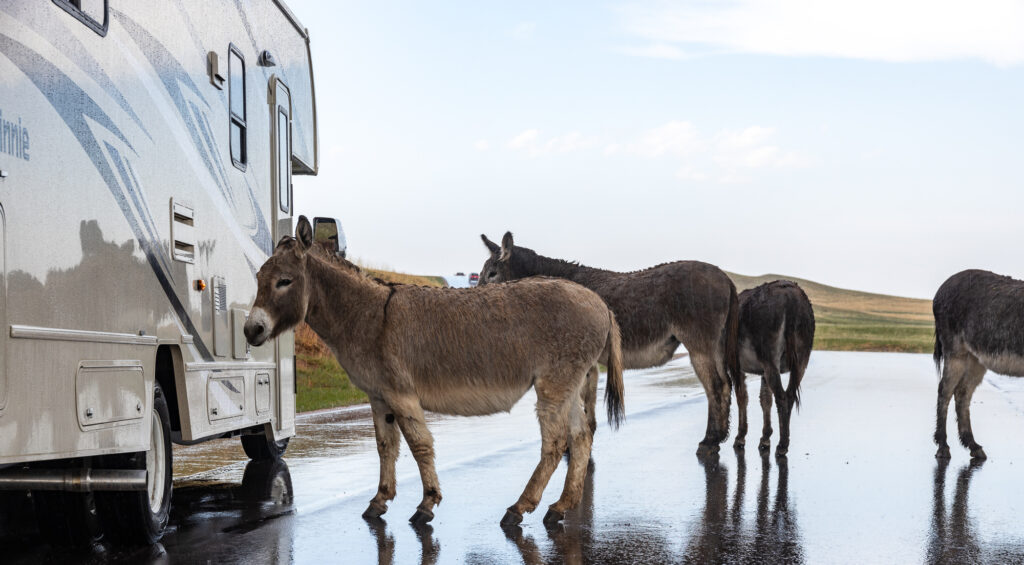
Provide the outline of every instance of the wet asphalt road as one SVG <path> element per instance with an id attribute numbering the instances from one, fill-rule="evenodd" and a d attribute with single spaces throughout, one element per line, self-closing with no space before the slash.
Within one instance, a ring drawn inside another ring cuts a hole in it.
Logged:
<path id="1" fill-rule="evenodd" d="M 531 394 L 508 414 L 477 418 L 432 418 L 443 500 L 431 525 L 417 529 L 407 523 L 422 495 L 415 464 L 405 447 L 398 465 L 398 495 L 383 520 L 368 522 L 359 517 L 376 488 L 378 461 L 366 407 L 305 415 L 283 465 L 245 465 L 237 439 L 176 450 L 176 480 L 171 530 L 160 546 L 136 552 L 95 549 L 86 554 L 54 553 L 41 543 L 0 546 L 5 563 L 51 561 L 215 563 L 821 563 L 1024 562 L 1024 489 L 1019 481 L 1024 464 L 1024 382 L 990 375 L 975 394 L 972 413 L 975 433 L 991 459 L 973 466 L 966 451 L 955 444 L 949 464 L 936 463 L 931 440 L 936 383 L 934 368 L 928 355 L 814 352 L 804 383 L 802 410 L 794 415 L 789 460 L 761 456 L 756 449 L 762 415 L 757 404 L 758 380 L 751 379 L 750 431 L 746 453 L 736 453 L 728 442 L 716 458 L 701 461 L 694 454 L 706 422 L 706 402 L 685 357 L 659 369 L 626 372 L 627 423 L 617 433 L 602 424 L 595 441 L 595 462 L 580 509 L 569 513 L 560 529 L 546 530 L 541 521 L 545 507 L 558 497 L 565 474 L 564 462 L 552 478 L 538 512 L 527 516 L 521 527 L 506 531 L 497 525 L 506 507 L 515 501 L 537 461 L 540 445 Z M 950 432 L 956 430 L 951 409 Z"/>

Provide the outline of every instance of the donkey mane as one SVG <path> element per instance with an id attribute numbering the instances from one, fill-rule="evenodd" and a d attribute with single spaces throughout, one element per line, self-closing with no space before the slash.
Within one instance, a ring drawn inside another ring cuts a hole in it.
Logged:
<path id="1" fill-rule="evenodd" d="M 395 291 L 395 287 L 406 286 L 424 286 L 383 280 L 379 277 L 371 275 L 354 263 L 332 252 L 329 248 L 327 242 L 319 242 L 311 247 L 314 255 L 319 259 L 323 260 L 329 266 L 340 271 L 345 271 L 357 274 L 382 286 L 390 288 L 392 293 Z M 285 236 L 278 245 L 290 246 L 296 244 L 297 240 L 291 236 Z"/>
<path id="2" fill-rule="evenodd" d="M 568 278 L 568 273 L 577 273 L 583 270 L 631 275 L 653 270 L 678 263 L 678 261 L 669 261 L 660 263 L 656 265 L 630 271 L 615 271 L 586 265 L 577 260 L 568 260 L 544 256 L 529 248 L 516 245 L 514 249 L 514 255 L 518 264 L 527 266 L 532 271 L 541 264 L 545 265 L 545 270 L 559 273 L 557 277 Z"/>

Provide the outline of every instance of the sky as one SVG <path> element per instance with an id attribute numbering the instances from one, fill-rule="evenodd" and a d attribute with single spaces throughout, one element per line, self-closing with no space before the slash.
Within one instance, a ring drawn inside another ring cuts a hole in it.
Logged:
<path id="1" fill-rule="evenodd" d="M 479 233 L 498 241 L 508 229 L 517 243 L 545 255 L 624 272 L 675 260 L 702 260 L 745 275 L 782 274 L 858 290 L 930 298 L 945 278 L 965 268 L 982 268 L 1024 279 L 1024 1 L 823 1 L 453 2 L 288 0 L 287 4 L 309 30 L 316 83 L 320 150 L 320 175 L 295 178 L 296 209 L 302 214 L 338 217 L 344 226 L 351 256 L 365 264 L 422 275 L 477 271 L 487 257 Z"/>

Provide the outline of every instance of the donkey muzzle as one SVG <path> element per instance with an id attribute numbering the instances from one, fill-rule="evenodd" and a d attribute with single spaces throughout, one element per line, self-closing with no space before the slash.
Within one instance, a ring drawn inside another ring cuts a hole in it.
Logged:
<path id="1" fill-rule="evenodd" d="M 258 346 L 263 344 L 268 338 L 271 333 L 272 325 L 265 311 L 261 309 L 254 309 L 250 314 L 243 328 L 243 332 L 248 343 L 253 346 Z"/>

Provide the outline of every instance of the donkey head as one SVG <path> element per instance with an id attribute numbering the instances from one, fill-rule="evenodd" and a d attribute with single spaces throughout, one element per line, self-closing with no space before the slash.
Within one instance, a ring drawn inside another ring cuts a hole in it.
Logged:
<path id="1" fill-rule="evenodd" d="M 307 255 L 313 243 L 313 235 L 311 225 L 305 216 L 300 216 L 295 238 L 285 236 L 278 244 L 273 255 L 266 261 L 257 274 L 257 295 L 243 332 L 249 344 L 258 346 L 292 328 L 305 319 L 309 296 L 306 269 Z"/>
<path id="2" fill-rule="evenodd" d="M 511 265 L 511 261 L 514 245 L 512 233 L 507 231 L 500 246 L 488 239 L 486 235 L 481 234 L 481 238 L 490 252 L 490 256 L 485 262 L 480 272 L 479 285 L 509 281 L 513 279 Z"/>

